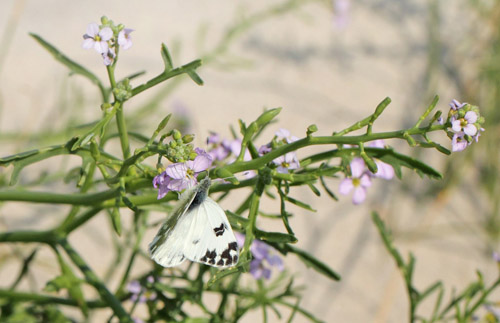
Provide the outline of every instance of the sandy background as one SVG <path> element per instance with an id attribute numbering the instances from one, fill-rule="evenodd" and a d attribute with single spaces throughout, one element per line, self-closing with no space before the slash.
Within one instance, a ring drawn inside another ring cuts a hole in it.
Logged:
<path id="1" fill-rule="evenodd" d="M 390 96 L 393 101 L 373 131 L 396 130 L 413 123 L 436 93 L 441 96 L 439 107 L 446 112 L 449 100 L 461 97 L 455 86 L 444 77 L 427 80 L 429 34 L 426 26 L 429 22 L 429 3 L 424 1 L 367 1 L 353 1 L 343 17 L 329 1 L 312 1 L 289 13 L 265 20 L 243 33 L 229 44 L 228 51 L 198 70 L 206 85 L 200 87 L 187 80 L 162 102 L 156 112 L 140 121 L 148 134 L 162 117 L 180 105 L 186 109 L 199 145 L 211 129 L 229 137 L 229 124 L 237 126 L 238 117 L 250 123 L 267 107 L 284 107 L 277 122 L 262 138 L 270 138 L 275 130 L 285 127 L 298 137 L 303 136 L 308 125 L 316 124 L 323 135 L 342 129 L 368 115 L 383 98 Z M 99 95 L 86 81 L 79 77 L 68 77 L 66 68 L 52 59 L 27 33 L 33 32 L 42 36 L 72 58 L 105 79 L 105 71 L 98 54 L 81 49 L 82 36 L 88 22 L 98 22 L 102 14 L 133 29 L 133 48 L 122 53 L 117 74 L 122 77 L 140 70 L 147 71 L 141 82 L 157 74 L 163 66 L 159 52 L 161 42 L 166 43 L 172 51 L 175 64 L 180 65 L 203 56 L 214 49 L 229 27 L 241 20 L 272 5 L 270 1 L 99 1 L 71 2 L 59 0 L 33 1 L 1 0 L 0 8 L 0 134 L 3 138 L 0 153 L 6 155 L 43 145 L 65 142 L 67 138 L 53 138 L 41 143 L 33 132 L 61 128 L 70 116 L 78 123 L 93 120 L 99 113 Z M 475 226 L 475 214 L 482 212 L 480 195 L 472 202 L 463 199 L 459 207 L 460 187 L 441 198 L 416 199 L 430 181 L 405 171 L 405 183 L 378 181 L 369 193 L 369 201 L 361 206 L 353 207 L 349 197 L 343 197 L 338 204 L 326 197 L 316 198 L 309 190 L 292 193 L 318 209 L 315 214 L 297 208 L 292 224 L 299 240 L 298 245 L 326 262 L 344 278 L 339 282 L 332 282 L 297 263 L 293 256 L 286 260 L 289 269 L 306 287 L 302 305 L 327 322 L 403 322 L 408 314 L 403 284 L 393 263 L 385 251 L 369 216 L 371 210 L 377 209 L 395 231 L 396 243 L 404 254 L 410 249 L 417 257 L 415 279 L 418 286 L 424 287 L 441 278 L 447 287 L 447 299 L 452 286 L 459 290 L 475 278 L 475 270 L 480 269 L 490 281 L 498 273 Z M 7 202 L 0 210 L 1 230 L 50 227 L 67 211 L 68 207 L 28 205 Z M 109 231 L 103 230 L 98 219 L 94 219 L 70 239 L 96 272 L 102 272 L 112 259 L 105 249 L 109 242 Z M 449 1 L 442 10 L 441 37 L 458 42 L 471 22 L 459 3 Z M 1 280 L 10 285 L 9 275 L 18 265 L 7 256 L 13 251 L 11 246 L 0 246 L 0 259 L 4 258 L 0 271 Z M 42 287 L 56 269 L 48 258 L 37 260 L 40 269 L 33 286 Z M 441 171 L 444 159 L 436 151 L 420 151 L 420 157 Z M 69 161 L 56 160 L 41 164 L 41 171 L 63 169 Z M 126 107 L 133 110 L 152 97 L 145 95 L 134 100 Z M 27 169 L 22 180 L 38 176 L 40 169 Z M 394 146 L 408 152 L 405 142 L 389 142 Z M 17 245 L 16 251 L 27 254 L 30 248 Z M 337 191 L 338 182 L 330 181 L 330 187 Z M 149 95 L 158 95 L 163 88 L 157 88 Z M 436 86 L 432 91 L 428 90 L 429 81 Z M 303 158 L 314 150 L 301 152 Z M 441 138 L 445 146 L 450 146 L 446 138 Z M 49 189 L 65 191 L 65 186 Z M 14 145 L 8 138 L 15 133 Z M 457 27 L 457 18 L 464 22 Z M 473 171 L 464 176 L 476 176 Z"/>

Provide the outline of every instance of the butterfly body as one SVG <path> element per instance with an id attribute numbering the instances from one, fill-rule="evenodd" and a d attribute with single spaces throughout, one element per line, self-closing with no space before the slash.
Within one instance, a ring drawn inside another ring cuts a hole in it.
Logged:
<path id="1" fill-rule="evenodd" d="M 183 194 L 177 208 L 173 211 L 171 215 L 160 228 L 157 234 L 149 246 L 150 257 L 163 267 L 171 267 L 179 265 L 186 259 L 217 267 L 230 267 L 237 264 L 239 252 L 236 239 L 223 209 L 207 195 L 211 182 L 207 176 L 196 186 L 190 189 Z"/>

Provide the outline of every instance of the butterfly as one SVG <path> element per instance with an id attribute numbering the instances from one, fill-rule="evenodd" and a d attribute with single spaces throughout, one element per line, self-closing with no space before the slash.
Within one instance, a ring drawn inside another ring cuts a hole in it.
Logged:
<path id="1" fill-rule="evenodd" d="M 171 267 L 179 265 L 187 259 L 216 267 L 231 267 L 237 264 L 239 256 L 239 248 L 234 234 L 223 209 L 207 195 L 211 182 L 210 177 L 205 177 L 200 183 L 183 193 L 177 207 L 169 217 L 162 225 L 153 240 L 149 245 L 149 252 L 152 259 L 163 267 Z"/>

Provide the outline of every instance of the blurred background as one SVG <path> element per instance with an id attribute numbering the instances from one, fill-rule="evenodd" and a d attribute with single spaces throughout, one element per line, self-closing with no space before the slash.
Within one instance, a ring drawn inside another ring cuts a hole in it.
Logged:
<path id="1" fill-rule="evenodd" d="M 317 209 L 315 213 L 296 208 L 291 223 L 299 240 L 298 247 L 306 249 L 342 275 L 341 282 L 329 281 L 290 257 L 285 260 L 288 268 L 305 287 L 302 305 L 320 318 L 332 322 L 404 322 L 407 317 L 407 304 L 403 282 L 395 265 L 385 250 L 370 217 L 370 210 L 377 210 L 393 231 L 396 244 L 405 255 L 411 250 L 417 258 L 415 277 L 417 286 L 425 286 L 442 279 L 449 299 L 453 288 L 460 290 L 476 277 L 476 268 L 483 272 L 488 283 L 496 277 L 498 269 L 490 254 L 498 248 L 500 223 L 498 170 L 499 166 L 499 56 L 500 2 L 481 0 L 437 1 L 400 0 L 206 1 L 127 1 L 1 0 L 0 8 L 0 154 L 4 156 L 38 147 L 62 143 L 78 132 L 77 126 L 100 117 L 100 97 L 96 88 L 85 79 L 71 75 L 27 34 L 36 33 L 105 80 L 106 76 L 101 57 L 93 51 L 82 49 L 81 44 L 88 23 L 99 22 L 102 15 L 133 30 L 133 47 L 121 53 L 116 73 L 120 78 L 142 70 L 147 73 L 131 83 L 136 86 L 162 71 L 160 46 L 163 41 L 169 48 L 176 66 L 201 58 L 204 64 L 198 71 L 205 83 L 201 88 L 186 78 L 175 79 L 127 102 L 125 114 L 135 121 L 129 129 L 149 135 L 164 116 L 173 112 L 177 123 L 197 136 L 195 143 L 202 148 L 210 130 L 230 138 L 230 124 L 237 129 L 238 118 L 250 123 L 266 108 L 283 107 L 278 123 L 268 128 L 260 144 L 266 143 L 279 128 L 287 128 L 294 136 L 303 137 L 308 125 L 317 124 L 319 135 L 328 135 L 366 117 L 388 95 L 393 101 L 375 125 L 374 131 L 397 130 L 412 126 L 437 93 L 441 97 L 437 107 L 447 114 L 449 102 L 453 99 L 478 105 L 486 119 L 485 131 L 480 140 L 465 151 L 446 157 L 434 150 L 410 149 L 405 142 L 385 142 L 400 151 L 422 159 L 444 174 L 444 180 L 438 182 L 404 171 L 403 180 L 377 181 L 369 191 L 368 200 L 361 206 L 352 205 L 350 197 L 341 197 L 338 204 L 325 195 L 318 198 L 308 190 L 291 192 Z M 30 205 L 10 202 L 0 206 L 0 230 L 48 228 L 62 219 L 69 207 Z M 70 238 L 84 257 L 102 276 L 113 261 L 111 233 L 96 218 Z M 68 191 L 59 177 L 77 160 L 55 158 L 23 172 L 20 182 L 39 190 Z M 11 273 L 19 270 L 19 260 L 31 252 L 33 245 L 0 245 L 0 286 L 8 286 Z M 31 284 L 25 288 L 40 290 L 58 269 L 47 251 L 47 258 L 36 256 L 37 271 L 30 273 Z M 446 136 L 437 135 L 434 139 L 448 148 L 452 145 Z M 0 169 L 3 185 L 7 185 L 9 169 Z M 145 237 L 144 250 L 155 233 L 152 229 Z M 327 183 L 337 193 L 339 180 Z M 279 208 L 274 201 L 265 201 L 270 208 Z"/>

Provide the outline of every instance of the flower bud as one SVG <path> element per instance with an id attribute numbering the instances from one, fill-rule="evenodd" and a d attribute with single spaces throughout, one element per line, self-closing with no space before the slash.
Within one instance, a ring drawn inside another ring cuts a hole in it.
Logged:
<path id="1" fill-rule="evenodd" d="M 180 137 L 182 137 L 180 132 L 176 129 L 175 130 L 174 128 L 173 133 L 172 135 L 173 139 L 178 140 L 182 138 Z"/>
<path id="2" fill-rule="evenodd" d="M 186 134 L 188 135 L 184 135 L 182 138 L 183 143 L 189 143 L 193 141 L 194 139 L 194 135 L 192 134 Z"/>

